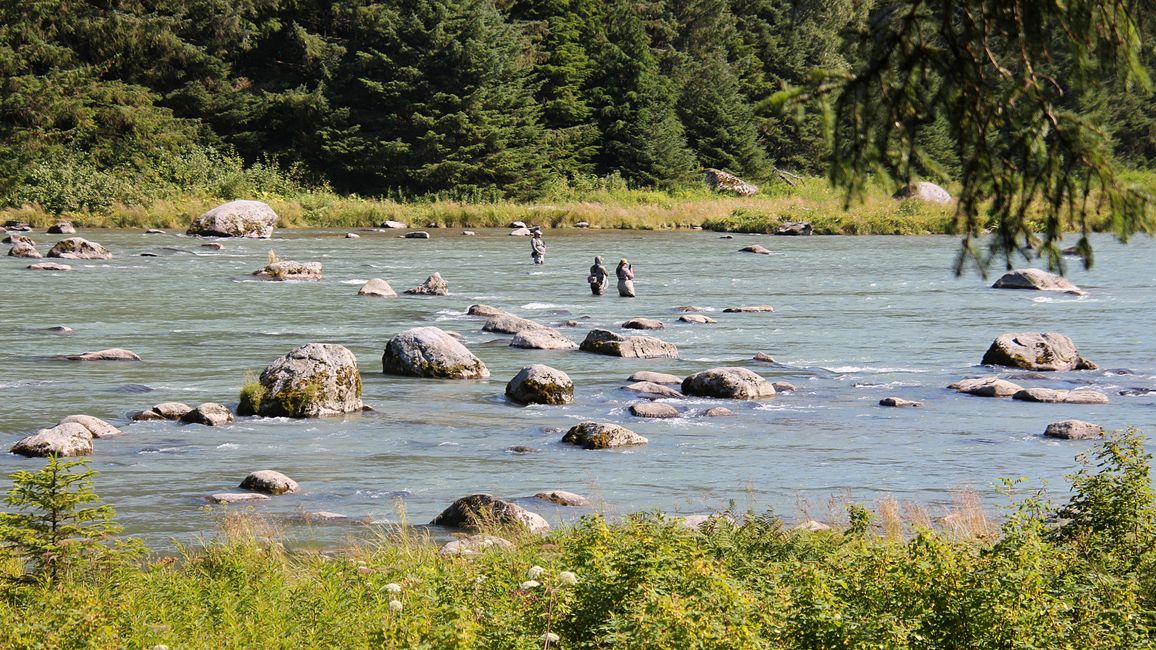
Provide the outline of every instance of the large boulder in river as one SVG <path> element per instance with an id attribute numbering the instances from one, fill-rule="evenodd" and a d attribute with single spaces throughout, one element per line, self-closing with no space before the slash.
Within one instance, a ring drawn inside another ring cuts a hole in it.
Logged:
<path id="1" fill-rule="evenodd" d="M 682 393 L 689 395 L 729 399 L 756 399 L 773 396 L 776 392 L 771 382 L 749 369 L 738 367 L 719 367 L 696 373 L 687 377 L 682 384 Z"/>
<path id="2" fill-rule="evenodd" d="M 627 358 L 678 358 L 677 346 L 654 337 L 644 336 L 626 336 L 606 330 L 595 329 L 590 331 L 580 346 L 580 350 L 587 352 Z"/>
<path id="3" fill-rule="evenodd" d="M 54 258 L 100 260 L 111 259 L 112 255 L 106 248 L 99 244 L 79 237 L 70 237 L 57 242 L 48 252 L 47 257 Z"/>
<path id="4" fill-rule="evenodd" d="M 488 378 L 490 374 L 485 364 L 455 338 L 439 328 L 428 326 L 409 329 L 394 337 L 388 342 L 382 357 L 383 369 L 386 373 L 435 378 L 467 379 Z"/>
<path id="5" fill-rule="evenodd" d="M 947 204 L 952 202 L 952 197 L 945 189 L 933 183 L 925 182 L 917 182 L 902 188 L 893 194 L 893 199 L 914 199 L 929 203 L 940 204 Z"/>
<path id="6" fill-rule="evenodd" d="M 449 294 L 448 285 L 439 272 L 435 272 L 422 284 L 414 288 L 405 290 L 404 293 L 411 295 L 435 295 L 444 296 Z"/>
<path id="7" fill-rule="evenodd" d="M 516 333 L 510 343 L 510 347 L 529 349 L 556 350 L 578 350 L 578 344 L 563 335 L 555 329 L 546 327 L 537 327 Z"/>
<path id="8" fill-rule="evenodd" d="M 643 445 L 649 443 L 646 438 L 624 427 L 613 424 L 590 421 L 584 421 L 570 428 L 564 436 L 562 442 L 581 446 L 585 449 L 604 449 Z"/>
<path id="9" fill-rule="evenodd" d="M 361 287 L 357 293 L 358 296 L 381 297 L 396 297 L 398 293 L 383 279 L 375 278 L 368 281 Z"/>
<path id="10" fill-rule="evenodd" d="M 1087 295 L 1084 291 L 1062 276 L 1039 269 L 1033 268 L 1008 271 L 993 284 L 992 288 L 1050 291 L 1062 292 L 1080 296 Z"/>
<path id="11" fill-rule="evenodd" d="M 53 427 L 39 430 L 37 433 L 20 440 L 9 450 L 13 453 L 30 457 L 45 457 L 51 455 L 66 457 L 88 455 L 92 455 L 92 431 L 78 422 L 60 423 Z"/>
<path id="12" fill-rule="evenodd" d="M 1096 364 L 1080 356 L 1072 340 L 1063 334 L 1055 333 L 1006 333 L 997 337 L 981 360 L 981 364 L 1007 366 L 1039 371 L 1060 371 L 1096 369 Z"/>
<path id="13" fill-rule="evenodd" d="M 1011 396 L 1014 400 L 1049 403 L 1100 405 L 1109 403 L 1108 397 L 1103 393 L 1091 390 L 1074 390 L 1054 389 L 1039 387 L 1032 387 L 1020 391 Z"/>
<path id="14" fill-rule="evenodd" d="M 430 525 L 473 530 L 479 530 L 492 527 L 508 527 L 525 528 L 534 533 L 544 533 L 550 529 L 548 522 L 541 516 L 511 502 L 496 498 L 488 494 L 475 494 L 458 499 L 432 520 Z"/>
<path id="15" fill-rule="evenodd" d="M 236 200 L 218 206 L 201 215 L 193 221 L 187 230 L 186 235 L 210 237 L 224 237 L 265 238 L 271 237 L 279 217 L 272 208 L 264 202 L 247 200 Z"/>
<path id="16" fill-rule="evenodd" d="M 573 402 L 574 384 L 566 372 L 541 364 L 534 364 L 523 368 L 519 372 L 507 385 L 505 391 L 506 398 L 521 404 L 537 404 L 560 405 Z"/>
<path id="17" fill-rule="evenodd" d="M 482 327 L 483 331 L 498 333 L 515 334 L 526 331 L 545 327 L 537 322 L 508 313 L 501 313 L 490 317 Z"/>
<path id="18" fill-rule="evenodd" d="M 301 418 L 335 415 L 363 410 L 361 377 L 356 358 L 349 349 L 337 344 L 310 343 L 298 347 L 268 365 L 258 379 L 259 388 L 244 391 L 237 411 L 243 415 Z"/>
<path id="19" fill-rule="evenodd" d="M 751 196 L 759 192 L 759 188 L 730 173 L 716 169 L 708 168 L 703 171 L 705 181 L 712 191 L 723 193 L 730 193 L 740 196 Z"/>
<path id="20" fill-rule="evenodd" d="M 318 281 L 322 278 L 323 268 L 322 264 L 318 262 L 301 262 L 286 260 L 280 260 L 269 264 L 252 274 L 261 279 L 275 281 Z"/>

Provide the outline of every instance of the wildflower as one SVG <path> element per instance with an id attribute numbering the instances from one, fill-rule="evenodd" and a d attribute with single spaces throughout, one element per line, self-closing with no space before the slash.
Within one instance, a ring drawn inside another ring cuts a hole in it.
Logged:
<path id="1" fill-rule="evenodd" d="M 391 593 L 397 593 L 401 592 L 401 586 L 397 583 L 387 583 L 384 588 L 387 591 Z"/>
<path id="2" fill-rule="evenodd" d="M 563 571 L 558 574 L 558 581 L 561 585 L 568 586 L 576 585 L 578 581 L 576 574 L 570 571 Z"/>
<path id="3" fill-rule="evenodd" d="M 557 643 L 560 639 L 559 635 L 551 632 L 547 632 L 540 637 L 539 640 L 545 643 Z"/>
<path id="4" fill-rule="evenodd" d="M 475 582 L 476 584 L 480 584 L 484 582 L 486 578 L 486 576 L 482 575 L 475 578 Z"/>
<path id="5" fill-rule="evenodd" d="M 393 612 L 401 612 L 404 606 L 402 602 L 398 600 L 394 599 L 389 601 L 389 609 Z"/>
<path id="6" fill-rule="evenodd" d="M 539 582 L 535 580 L 528 580 L 520 584 L 520 589 L 527 590 L 532 589 L 540 586 Z"/>
<path id="7" fill-rule="evenodd" d="M 540 566 L 534 564 L 527 572 L 527 578 L 531 580 L 535 580 L 541 576 L 544 572 L 544 569 Z"/>

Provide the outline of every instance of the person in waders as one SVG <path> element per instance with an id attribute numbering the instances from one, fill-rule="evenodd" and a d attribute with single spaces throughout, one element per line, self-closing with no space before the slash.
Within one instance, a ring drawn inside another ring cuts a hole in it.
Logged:
<path id="1" fill-rule="evenodd" d="M 532 250 L 531 255 L 535 264 L 540 265 L 544 264 L 544 258 L 546 247 L 542 238 L 540 229 L 536 228 L 532 230 L 531 246 Z"/>
<path id="2" fill-rule="evenodd" d="M 587 280 L 593 295 L 598 296 L 602 296 L 609 282 L 609 273 L 604 265 L 602 256 L 596 256 L 595 263 L 591 266 Z"/>
<path id="3" fill-rule="evenodd" d="M 618 289 L 620 297 L 635 297 L 635 291 L 633 281 L 635 276 L 632 268 L 627 259 L 623 258 L 620 261 L 616 270 L 618 281 Z"/>

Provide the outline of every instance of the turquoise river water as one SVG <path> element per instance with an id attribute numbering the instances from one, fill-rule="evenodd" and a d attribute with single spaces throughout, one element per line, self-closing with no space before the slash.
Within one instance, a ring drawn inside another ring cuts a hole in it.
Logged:
<path id="1" fill-rule="evenodd" d="M 989 505 L 1003 501 L 995 487 L 1001 477 L 1025 476 L 1060 493 L 1086 443 L 1043 439 L 1047 423 L 1069 417 L 1156 432 L 1156 394 L 1119 395 L 1127 389 L 1156 389 L 1156 241 L 1142 237 L 1125 246 L 1107 237 L 1096 238 L 1096 268 L 1069 270 L 1088 297 L 989 289 L 991 279 L 950 273 L 958 243 L 954 237 L 767 237 L 695 232 L 546 231 L 547 264 L 532 266 L 528 240 L 481 229 L 475 238 L 436 228 L 429 240 L 401 240 L 396 233 L 362 232 L 359 240 L 335 231 L 278 231 L 272 240 L 225 240 L 220 252 L 203 248 L 199 239 L 125 231 L 81 231 L 115 253 L 110 261 L 74 261 L 71 274 L 27 271 L 28 260 L 2 259 L 5 293 L 0 334 L 0 440 L 5 450 L 16 440 L 75 412 L 98 416 L 124 428 L 124 436 L 94 441 L 98 493 L 115 506 L 127 531 L 156 545 L 213 530 L 219 510 L 205 509 L 205 495 L 231 491 L 253 469 L 277 469 L 300 481 L 302 491 L 252 506 L 292 527 L 305 512 L 334 511 L 363 521 L 425 523 L 456 498 L 481 491 L 516 500 L 555 523 L 585 512 L 551 507 L 531 497 L 539 490 L 561 489 L 588 495 L 602 512 L 705 513 L 728 507 L 774 509 L 788 519 L 831 518 L 845 499 L 870 503 L 889 496 L 942 514 L 960 488 L 975 488 Z M 163 401 L 235 403 L 247 369 L 258 374 L 270 361 L 305 342 L 341 343 L 358 355 L 369 413 L 342 418 L 301 420 L 246 418 L 221 428 L 128 420 L 128 414 Z M 579 342 L 591 327 L 615 328 L 630 317 L 658 318 L 667 324 L 657 335 L 680 346 L 679 360 L 626 360 L 588 354 L 514 349 L 464 313 L 472 303 L 487 303 L 547 324 L 580 321 L 560 331 Z M 741 365 L 800 389 L 758 402 L 727 403 L 736 417 L 700 418 L 712 400 L 680 400 L 684 418 L 641 421 L 626 410 L 637 399 L 622 389 L 631 373 L 646 368 L 683 375 L 719 365 Z M 493 373 L 489 381 L 443 381 L 383 375 L 380 358 L 387 339 L 406 328 L 429 324 L 460 332 Z M 993 338 L 1007 331 L 1058 331 L 1068 335 L 1101 370 L 1040 375 L 977 365 Z M 1102 390 L 1112 398 L 1107 406 L 1051 405 L 972 397 L 945 389 L 955 379 L 997 373 L 1025 385 Z M 576 383 L 575 403 L 562 407 L 514 407 L 503 398 L 504 384 L 523 366 L 538 361 L 566 371 Z M 585 418 L 620 423 L 650 439 L 649 445 L 621 451 L 587 451 L 560 443 L 561 430 Z M 638 298 L 592 297 L 583 281 L 593 256 L 629 257 L 637 273 Z M 317 283 L 262 283 L 249 278 L 273 249 L 283 259 L 324 263 L 324 279 Z M 363 281 L 380 276 L 400 291 L 418 284 L 435 270 L 447 278 L 451 296 L 375 299 L 355 296 Z M 143 356 L 140 363 L 60 361 L 62 355 L 110 347 L 127 347 Z M 7 490 L 11 471 L 37 468 L 44 461 L 0 453 L 0 489 Z M 707 306 L 717 325 L 677 324 L 679 305 Z M 880 408 L 878 399 L 892 395 L 924 402 L 918 409 Z M 727 306 L 772 303 L 775 313 L 723 314 Z M 348 524 L 310 529 L 319 537 L 348 534 Z M 739 254 L 738 249 L 759 242 L 773 255 Z M 31 233 L 44 252 L 59 236 Z M 751 361 L 759 350 L 775 357 L 777 365 Z M 75 328 L 69 336 L 49 332 L 55 324 Z M 537 448 L 537 453 L 512 454 L 515 444 Z"/>

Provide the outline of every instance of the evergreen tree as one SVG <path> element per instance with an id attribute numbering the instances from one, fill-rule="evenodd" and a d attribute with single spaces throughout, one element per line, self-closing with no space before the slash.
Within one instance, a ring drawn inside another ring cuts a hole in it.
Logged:
<path id="1" fill-rule="evenodd" d="M 3 501 L 17 513 L 0 512 L 0 553 L 12 553 L 24 559 L 31 560 L 41 577 L 54 582 L 63 571 L 80 561 L 103 538 L 121 530 L 113 521 L 116 512 L 109 505 L 89 505 L 99 503 L 99 497 L 92 491 L 92 480 L 98 473 L 86 468 L 87 460 L 65 460 L 52 455 L 45 466 L 37 472 L 18 471 L 12 475 L 13 486 Z"/>
<path id="2" fill-rule="evenodd" d="M 638 11 L 631 2 L 617 1 L 608 9 L 603 36 L 597 43 L 598 74 L 592 78 L 590 94 L 603 135 L 602 147 L 598 159 L 601 173 L 617 173 L 636 185 L 667 187 L 688 181 L 695 168 L 693 155 L 687 146 L 682 125 L 676 113 L 677 88 L 671 78 L 660 73 L 659 64 Z"/>
<path id="3" fill-rule="evenodd" d="M 688 143 L 695 154 L 700 166 L 724 169 L 743 176 L 760 177 L 766 173 L 766 157 L 758 138 L 757 126 L 751 106 L 741 94 L 737 79 L 720 49 L 700 61 L 690 62 L 683 67 L 683 92 L 679 104 L 679 113 L 685 128 Z"/>
<path id="4" fill-rule="evenodd" d="M 486 0 L 404 0 L 394 3 L 341 6 L 341 19 L 349 26 L 348 52 L 328 94 L 336 112 L 336 126 L 321 131 L 322 148 L 339 169 L 333 180 L 343 188 L 380 195 L 397 188 L 421 194 L 452 189 L 460 193 L 493 192 L 506 196 L 531 196 L 544 178 L 542 167 L 542 129 L 533 97 L 523 39 Z"/>

